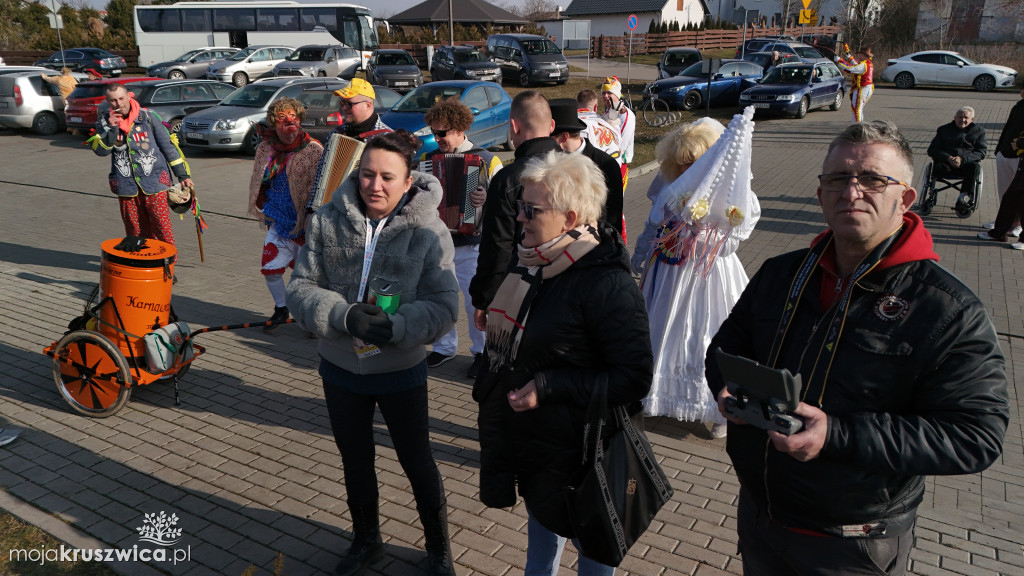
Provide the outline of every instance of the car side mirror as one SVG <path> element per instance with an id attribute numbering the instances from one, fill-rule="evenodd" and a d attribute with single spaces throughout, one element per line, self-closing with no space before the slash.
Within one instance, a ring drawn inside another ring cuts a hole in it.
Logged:
<path id="1" fill-rule="evenodd" d="M 480 114 L 480 109 L 473 107 L 470 108 L 472 114 L 475 116 Z"/>
<path id="2" fill-rule="evenodd" d="M 718 79 L 722 79 L 724 76 L 724 75 L 720 73 L 715 73 L 712 78 L 716 80 Z"/>
<path id="3" fill-rule="evenodd" d="M 957 63 L 958 67 L 963 68 L 965 64 L 964 63 L 963 61 L 958 61 Z"/>
<path id="4" fill-rule="evenodd" d="M 333 62 L 337 59 L 333 56 L 329 56 L 331 57 L 328 57 L 327 62 Z"/>

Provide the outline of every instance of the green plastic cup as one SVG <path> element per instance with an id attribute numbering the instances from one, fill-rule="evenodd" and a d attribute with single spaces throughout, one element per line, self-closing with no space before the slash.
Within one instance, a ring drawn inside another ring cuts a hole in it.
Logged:
<path id="1" fill-rule="evenodd" d="M 400 297 L 400 282 L 393 281 L 377 277 L 370 284 L 370 289 L 376 298 L 376 305 L 383 309 L 386 313 L 391 314 L 395 313 L 399 307 Z"/>

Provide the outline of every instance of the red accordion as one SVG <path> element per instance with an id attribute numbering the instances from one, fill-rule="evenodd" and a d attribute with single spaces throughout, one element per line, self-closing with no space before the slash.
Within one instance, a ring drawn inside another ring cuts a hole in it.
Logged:
<path id="1" fill-rule="evenodd" d="M 443 193 L 438 209 L 440 218 L 453 233 L 475 235 L 480 233 L 482 210 L 473 206 L 470 200 L 470 193 L 476 189 L 481 181 L 482 158 L 475 154 L 452 154 L 436 153 L 430 156 L 430 173 L 439 180 Z"/>

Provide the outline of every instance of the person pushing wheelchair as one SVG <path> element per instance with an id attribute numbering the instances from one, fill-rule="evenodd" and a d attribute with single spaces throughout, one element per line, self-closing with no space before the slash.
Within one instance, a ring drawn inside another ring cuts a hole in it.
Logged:
<path id="1" fill-rule="evenodd" d="M 973 204 L 977 192 L 976 187 L 981 174 L 981 160 L 985 157 L 987 150 L 986 132 L 982 126 L 974 123 L 975 111 L 971 106 L 963 106 L 956 111 L 953 121 L 939 127 L 927 151 L 928 155 L 933 161 L 933 170 L 932 174 L 934 178 L 963 178 L 956 208 L 961 209 Z"/>

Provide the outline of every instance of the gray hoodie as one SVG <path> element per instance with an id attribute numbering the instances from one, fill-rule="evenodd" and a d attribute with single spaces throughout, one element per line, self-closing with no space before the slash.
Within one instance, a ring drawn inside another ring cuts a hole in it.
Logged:
<path id="1" fill-rule="evenodd" d="M 425 346 L 449 331 L 457 319 L 459 291 L 453 263 L 454 249 L 450 233 L 439 218 L 437 209 L 442 195 L 440 184 L 433 176 L 413 171 L 413 183 L 405 203 L 387 222 L 378 239 L 370 268 L 369 279 L 381 278 L 401 284 L 400 307 L 390 317 L 393 322 L 393 338 L 377 355 L 360 358 L 355 352 L 352 336 L 346 330 L 344 320 L 351 305 L 357 302 L 364 255 L 367 220 L 358 195 L 358 180 L 355 175 L 346 180 L 334 194 L 330 203 L 322 207 L 312 217 L 287 290 L 287 304 L 298 325 L 319 336 L 318 353 L 333 364 L 355 374 L 376 374 L 400 371 L 416 365 L 425 358 Z"/>

